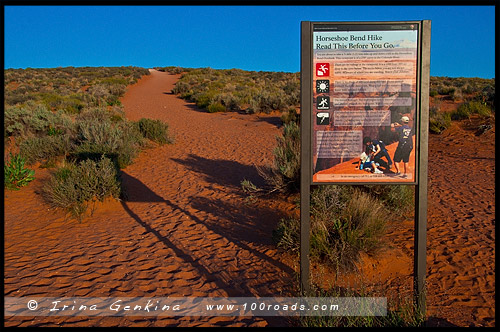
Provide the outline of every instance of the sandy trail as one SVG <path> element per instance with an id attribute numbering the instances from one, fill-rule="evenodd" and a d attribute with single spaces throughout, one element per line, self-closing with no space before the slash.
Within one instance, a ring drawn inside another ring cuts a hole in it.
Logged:
<path id="1" fill-rule="evenodd" d="M 254 165 L 261 165 L 272 159 L 272 152 L 279 130 L 276 126 L 277 118 L 242 115 L 234 113 L 208 114 L 169 93 L 179 76 L 153 71 L 129 89 L 122 100 L 127 118 L 134 120 L 144 117 L 164 120 L 169 124 L 176 143 L 143 151 L 133 165 L 124 169 L 122 179 L 128 197 L 126 201 L 101 204 L 92 216 L 80 223 L 64 219 L 61 212 L 48 210 L 38 193 L 42 180 L 48 176 L 47 170 L 37 169 L 37 182 L 18 192 L 8 192 L 6 199 L 5 244 L 5 296 L 153 297 L 224 297 L 289 296 L 292 283 L 293 269 L 281 262 L 271 239 L 272 229 L 291 206 L 271 200 L 252 205 L 247 205 L 239 184 L 245 178 L 261 184 Z M 6 326 L 50 326 L 55 324 L 105 326 L 111 325 L 132 326 L 252 326 L 281 325 L 285 322 L 274 318 L 230 317 L 131 318 L 113 317 L 90 318 L 86 317 L 60 318 L 27 317 L 6 319 Z"/>

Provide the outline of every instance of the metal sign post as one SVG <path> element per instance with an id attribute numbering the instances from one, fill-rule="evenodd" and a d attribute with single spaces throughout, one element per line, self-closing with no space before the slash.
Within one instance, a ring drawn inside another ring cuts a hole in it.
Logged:
<path id="1" fill-rule="evenodd" d="M 310 196 L 311 176 L 312 172 L 311 165 L 311 147 L 310 149 L 312 102 L 312 77 L 311 73 L 312 55 L 311 22 L 302 22 L 301 29 L 301 95 L 301 169 L 300 192 L 300 216 L 301 220 L 300 233 L 300 283 L 302 295 L 308 295 L 310 288 L 310 263 L 309 259 L 310 243 Z"/>
<path id="2" fill-rule="evenodd" d="M 415 232 L 414 291 L 416 304 L 421 313 L 425 314 L 426 232 L 427 222 L 427 177 L 430 63 L 430 37 L 431 21 L 417 21 L 391 22 L 301 22 L 301 185 L 300 282 L 302 294 L 307 295 L 310 290 L 310 199 L 311 185 L 343 184 L 348 185 L 371 184 L 398 184 L 415 185 Z M 400 174 L 398 166 L 395 173 L 391 168 L 392 162 L 387 153 L 387 163 L 382 171 L 368 173 L 354 166 L 369 145 L 370 137 L 395 147 L 414 145 L 403 158 L 404 174 Z M 401 127 L 398 132 L 398 140 L 394 135 L 394 127 Z"/>
<path id="3" fill-rule="evenodd" d="M 415 217 L 414 240 L 414 282 L 415 302 L 419 311 L 425 318 L 426 310 L 426 291 L 425 287 L 426 271 L 426 236 L 427 226 L 428 164 L 428 138 L 429 116 L 429 97 L 430 75 L 430 51 L 431 21 L 425 19 L 422 23 L 421 36 L 422 44 L 421 51 L 420 82 L 420 133 L 418 177 L 419 181 L 415 191 Z"/>

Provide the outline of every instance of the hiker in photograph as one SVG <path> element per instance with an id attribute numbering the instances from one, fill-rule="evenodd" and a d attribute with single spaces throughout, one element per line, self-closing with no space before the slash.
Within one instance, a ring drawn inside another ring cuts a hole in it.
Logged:
<path id="1" fill-rule="evenodd" d="M 373 140 L 369 137 L 365 137 L 363 141 L 366 147 L 365 152 L 368 153 L 368 152 L 373 153 L 372 156 L 372 160 L 376 162 L 377 163 L 381 164 L 381 158 L 384 157 L 387 161 L 387 170 L 391 169 L 393 163 L 389 154 L 387 150 L 384 142 L 380 140 L 374 139 Z"/>
<path id="2" fill-rule="evenodd" d="M 409 119 L 406 115 L 401 118 L 402 125 L 397 122 L 391 124 L 391 130 L 397 132 L 399 137 L 399 141 L 393 159 L 396 170 L 396 176 L 401 174 L 399 165 L 398 164 L 402 161 L 404 165 L 404 172 L 402 177 L 407 177 L 407 172 L 409 168 L 409 157 L 411 152 L 413 148 L 413 132 L 412 128 L 408 125 Z"/>
<path id="3" fill-rule="evenodd" d="M 383 172 L 376 167 L 380 165 L 379 164 L 372 160 L 368 154 L 364 152 L 362 152 L 360 156 L 360 160 L 358 162 L 357 168 L 361 170 L 363 170 L 377 174 L 383 174 Z"/>

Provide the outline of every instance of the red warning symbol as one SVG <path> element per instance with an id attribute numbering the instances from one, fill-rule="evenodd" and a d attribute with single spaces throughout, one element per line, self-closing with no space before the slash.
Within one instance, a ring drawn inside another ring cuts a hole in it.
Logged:
<path id="1" fill-rule="evenodd" d="M 320 77 L 323 76 L 329 76 L 329 70 L 330 68 L 329 63 L 316 63 L 316 76 Z"/>

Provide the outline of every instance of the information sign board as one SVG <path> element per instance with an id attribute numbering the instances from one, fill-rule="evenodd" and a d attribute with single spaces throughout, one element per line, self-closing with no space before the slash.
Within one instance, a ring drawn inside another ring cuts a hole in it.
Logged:
<path id="1" fill-rule="evenodd" d="M 419 123 L 418 105 L 419 81 L 419 23 L 350 23 L 313 23 L 311 40 L 312 52 L 312 89 L 311 93 L 312 127 L 311 147 L 312 155 L 312 184 L 331 183 L 401 183 L 416 184 Z"/>

